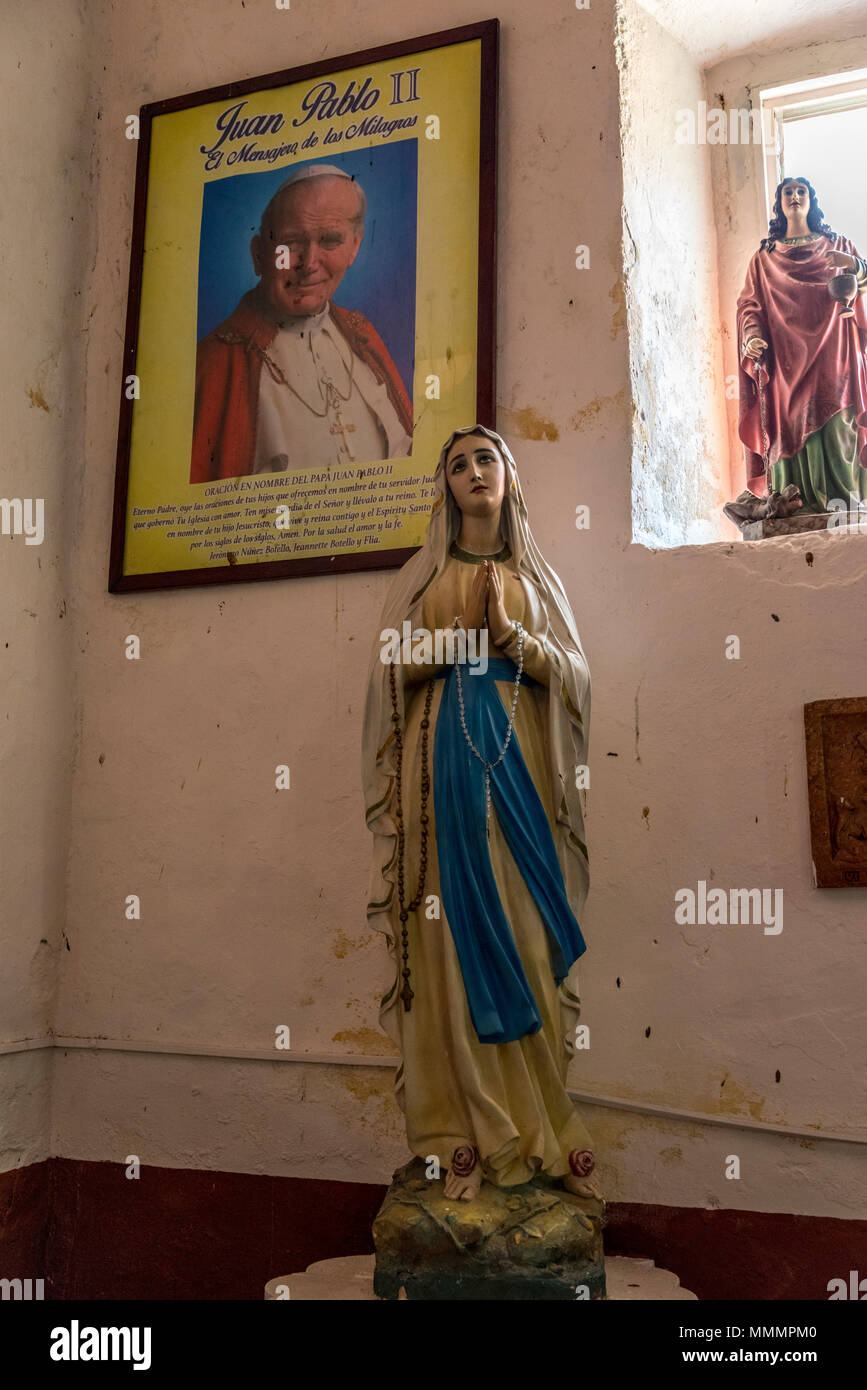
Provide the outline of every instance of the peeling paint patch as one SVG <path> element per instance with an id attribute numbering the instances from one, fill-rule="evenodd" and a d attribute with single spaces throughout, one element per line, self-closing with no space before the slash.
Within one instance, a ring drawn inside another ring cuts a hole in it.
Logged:
<path id="1" fill-rule="evenodd" d="M 357 944 L 341 930 L 339 930 L 332 947 L 333 954 L 339 959 L 345 958 L 349 951 L 356 948 Z"/>
<path id="2" fill-rule="evenodd" d="M 627 404 L 628 396 L 627 388 L 622 388 L 616 394 L 609 396 L 597 396 L 574 414 L 568 422 L 570 427 L 576 430 L 581 430 L 596 420 L 602 411 L 612 408 L 618 408 Z"/>
<path id="3" fill-rule="evenodd" d="M 627 323 L 626 300 L 623 280 L 616 280 L 609 292 L 609 297 L 615 305 L 611 323 L 611 338 L 615 339 L 618 333 L 626 330 Z"/>
<path id="4" fill-rule="evenodd" d="M 559 430 L 553 422 L 545 419 L 539 412 L 532 407 L 525 407 L 514 410 L 504 407 L 504 413 L 508 418 L 512 432 L 522 439 L 531 440 L 546 440 L 552 442 L 559 439 Z"/>
<path id="5" fill-rule="evenodd" d="M 371 1055 L 398 1055 L 391 1040 L 384 1034 L 372 1028 L 361 1027 L 354 1029 L 342 1030 L 336 1033 L 331 1037 L 333 1042 L 350 1044 Z"/>
<path id="6" fill-rule="evenodd" d="M 724 1083 L 726 1087 L 725 1095 L 711 1101 L 708 1108 L 711 1113 L 720 1114 L 738 1114 L 749 1113 L 753 1119 L 761 1120 L 766 1102 L 766 1098 L 749 1094 L 727 1075 Z"/>
<path id="7" fill-rule="evenodd" d="M 384 1078 L 378 1075 L 362 1075 L 343 1068 L 348 1073 L 343 1079 L 345 1087 L 358 1099 L 364 1101 L 373 1098 L 382 1099 L 385 1089 L 384 1080 L 390 1090 L 391 1082 L 390 1077 Z"/>

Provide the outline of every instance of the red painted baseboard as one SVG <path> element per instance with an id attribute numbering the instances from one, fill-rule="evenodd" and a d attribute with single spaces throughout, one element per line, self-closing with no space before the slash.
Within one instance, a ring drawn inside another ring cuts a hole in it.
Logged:
<path id="1" fill-rule="evenodd" d="M 47 1265 L 46 1248 L 48 1219 L 51 1208 L 51 1179 L 52 1161 L 48 1160 L 0 1174 L 0 1278 L 45 1278 Z"/>
<path id="2" fill-rule="evenodd" d="M 59 1300 L 261 1300 L 267 1279 L 301 1270 L 318 1259 L 372 1252 L 370 1228 L 386 1189 L 377 1185 L 182 1169 L 143 1168 L 139 1179 L 127 1179 L 122 1164 L 55 1159 L 0 1175 L 0 1278 L 45 1278 L 45 1298 Z M 703 1300 L 828 1300 L 827 1283 L 856 1269 L 867 1277 L 867 1221 L 631 1204 L 611 1204 L 605 1239 L 606 1253 L 650 1258 L 678 1275 L 682 1284 Z"/>
<path id="3" fill-rule="evenodd" d="M 867 1276 L 867 1221 L 721 1209 L 681 1208 L 639 1204 L 614 1204 L 604 1241 L 606 1253 L 651 1258 L 660 1267 L 676 1272 L 683 1286 L 696 1294 L 699 1300 L 828 1300 L 828 1282 L 835 1278 L 847 1279 L 852 1268 Z"/>
<path id="4" fill-rule="evenodd" d="M 123 1165 L 57 1159 L 54 1174 L 54 1202 L 47 1247 L 51 1297 L 66 1299 L 263 1299 L 265 1282 L 276 1274 L 295 1272 L 318 1259 L 372 1251 L 370 1228 L 386 1189 L 370 1185 L 209 1171 L 142 1167 L 140 1179 L 126 1179 Z"/>

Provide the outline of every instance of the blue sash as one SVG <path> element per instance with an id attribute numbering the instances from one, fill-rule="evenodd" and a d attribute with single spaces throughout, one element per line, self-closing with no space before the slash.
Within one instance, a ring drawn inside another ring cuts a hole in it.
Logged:
<path id="1" fill-rule="evenodd" d="M 472 1021 L 480 1042 L 497 1044 L 538 1032 L 542 1023 L 495 882 L 487 842 L 483 765 L 470 749 L 461 726 L 456 673 L 453 663 L 438 674 L 445 684 L 436 725 L 434 747 L 434 800 L 441 895 L 459 960 Z M 492 806 L 509 849 L 536 904 L 545 927 L 553 976 L 558 985 L 587 946 L 568 902 L 549 822 L 513 731 L 506 755 L 490 774 Z M 508 728 L 508 716 L 495 682 L 515 679 L 517 667 L 509 659 L 489 659 L 486 673 L 471 674 L 471 666 L 462 663 L 461 678 L 467 729 L 476 748 L 490 764 L 499 756 Z M 535 688 L 539 684 L 522 672 L 522 683 Z"/>

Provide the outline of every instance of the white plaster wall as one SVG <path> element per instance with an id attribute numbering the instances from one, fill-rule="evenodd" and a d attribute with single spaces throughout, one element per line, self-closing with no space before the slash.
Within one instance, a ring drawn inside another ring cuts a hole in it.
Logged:
<path id="1" fill-rule="evenodd" d="M 717 288 L 716 244 L 708 145 L 676 143 L 677 111 L 695 110 L 704 93 L 702 75 L 690 54 L 633 0 L 618 5 L 618 46 L 622 108 L 624 260 L 633 401 L 633 540 L 655 547 L 727 539 L 733 529 L 720 512 L 729 486 Z"/>
<path id="2" fill-rule="evenodd" d="M 87 285 L 87 459 L 67 599 L 74 637 L 76 752 L 67 924 L 56 1034 L 94 1046 L 57 1048 L 51 1151 L 72 1157 L 233 1170 L 384 1181 L 405 1152 L 375 1013 L 387 972 L 384 947 L 365 930 L 368 840 L 363 818 L 358 756 L 366 654 L 389 573 L 111 597 L 105 587 L 135 151 L 123 137 L 123 118 L 143 102 L 481 17 L 463 0 L 430 8 L 413 0 L 398 14 L 337 0 L 281 13 L 264 4 L 158 2 L 100 8 L 94 63 L 98 105 L 97 260 Z M 517 456 L 536 537 L 569 591 L 594 675 L 589 837 L 593 886 L 582 924 L 589 943 L 581 984 L 592 1047 L 573 1064 L 576 1089 L 631 1102 L 801 1128 L 865 1131 L 863 931 L 867 891 L 819 892 L 811 887 L 801 708 L 805 700 L 864 692 L 864 660 L 849 623 L 863 604 L 867 545 L 859 536 L 653 550 L 631 544 L 629 367 L 621 288 L 621 180 L 613 7 L 502 2 L 499 420 Z M 865 1212 L 863 1148 L 587 1106 L 610 1196 L 626 1200 L 851 1215 Z M 772 938 L 757 928 L 676 928 L 673 893 L 702 879 L 727 887 L 782 887 L 785 930 Z M 356 1055 L 364 1066 L 193 1055 L 269 1052 L 278 1023 L 291 1025 L 293 1053 Z M 121 643 L 129 631 L 142 636 L 143 661 L 126 662 Z M 292 793 L 273 792 L 275 762 L 290 762 Z M 143 921 L 125 922 L 124 897 L 141 893 Z M 592 245 L 592 271 L 574 270 L 574 246 Z M 729 1153 L 742 1155 L 741 1181 L 722 1178 Z M 577 504 L 590 504 L 591 530 L 573 528 Z M 729 633 L 741 635 L 742 660 L 724 659 Z"/>
<path id="3" fill-rule="evenodd" d="M 0 654 L 3 688 L 3 721 L 0 739 L 0 1095 L 0 1167 L 9 1168 L 45 1157 L 48 1130 L 47 1053 L 8 1053 L 9 1046 L 44 1035 L 50 1022 L 63 935 L 74 715 L 72 697 L 74 645 L 68 560 L 78 529 L 85 391 L 83 289 L 89 269 L 94 231 L 90 216 L 91 136 L 82 119 L 92 67 L 84 8 L 65 0 L 47 0 L 39 6 L 11 6 L 4 9 L 0 69 L 3 116 L 0 146 L 0 236 L 4 250 L 3 331 L 0 341 L 0 496 L 43 501 L 45 534 L 41 544 L 27 544 L 23 536 L 0 535 Z"/>
<path id="4" fill-rule="evenodd" d="M 750 143 L 708 146 L 712 169 L 719 252 L 720 310 L 726 375 L 737 373 L 736 308 L 750 259 L 767 233 L 768 216 L 766 204 L 762 145 Z M 705 75 L 708 108 L 759 108 L 761 90 L 794 82 L 867 67 L 867 15 L 863 15 L 862 36 L 823 42 L 782 44 L 776 49 L 734 57 L 709 68 Z M 727 401 L 727 425 L 734 496 L 746 486 L 743 447 L 737 435 L 737 397 Z M 822 201 L 821 170 L 804 171 L 816 188 Z M 858 166 L 858 157 L 853 153 L 853 176 Z M 845 228 L 834 228 L 845 235 Z"/>

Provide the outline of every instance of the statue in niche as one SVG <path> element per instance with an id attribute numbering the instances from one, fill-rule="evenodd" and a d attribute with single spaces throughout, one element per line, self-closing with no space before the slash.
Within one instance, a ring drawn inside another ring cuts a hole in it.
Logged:
<path id="1" fill-rule="evenodd" d="M 367 824 L 375 837 L 368 922 L 386 934 L 396 976 L 381 1005 L 380 1021 L 402 1052 L 394 1089 L 405 1115 L 409 1148 L 425 1162 L 438 1157 L 446 1198 L 471 1202 L 484 1181 L 506 1189 L 545 1173 L 579 1196 L 600 1198 L 591 1137 L 566 1090 L 566 1068 L 574 1047 L 578 1005 L 574 967 L 585 946 L 578 923 L 589 882 L 578 771 L 586 766 L 590 702 L 589 671 L 566 592 L 533 541 L 513 455 L 496 432 L 474 425 L 451 434 L 438 459 L 430 523 L 422 548 L 400 569 L 386 599 L 370 665 L 363 755 Z"/>
<path id="2" fill-rule="evenodd" d="M 826 513 L 835 501 L 847 511 L 856 509 L 867 494 L 867 320 L 862 297 L 867 288 L 867 266 L 848 239 L 835 234 L 826 223 L 813 186 L 806 178 L 786 178 L 777 188 L 768 234 L 751 260 L 736 311 L 739 354 L 739 435 L 746 449 L 748 488 L 723 510 L 739 526 L 765 518 Z"/>

